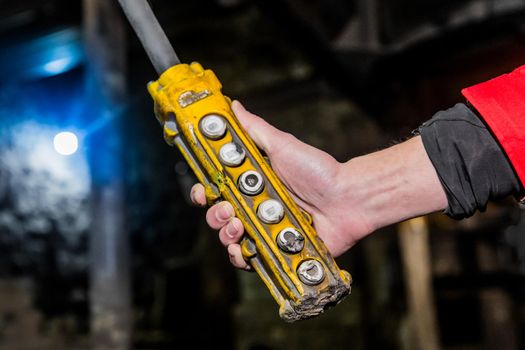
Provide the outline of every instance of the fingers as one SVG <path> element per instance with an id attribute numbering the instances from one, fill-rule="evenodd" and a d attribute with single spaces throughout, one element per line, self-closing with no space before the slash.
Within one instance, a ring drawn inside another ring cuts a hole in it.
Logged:
<path id="1" fill-rule="evenodd" d="M 250 270 L 250 267 L 244 259 L 242 255 L 241 248 L 239 244 L 244 232 L 244 228 L 241 221 L 237 218 L 233 216 L 234 214 L 233 208 L 229 202 L 221 202 L 208 210 L 206 218 L 209 226 L 215 229 L 220 229 L 219 234 L 219 238 L 221 242 L 227 249 L 231 263 L 236 267 L 241 269 Z"/>
<path id="2" fill-rule="evenodd" d="M 252 269 L 251 268 L 243 258 L 242 255 L 241 248 L 239 244 L 232 244 L 227 247 L 227 248 L 231 264 L 240 269 L 248 270 Z"/>
<path id="3" fill-rule="evenodd" d="M 229 202 L 222 202 L 216 205 L 215 205 L 209 209 L 206 215 L 206 221 L 211 228 L 219 230 L 219 239 L 224 246 L 227 246 L 233 243 L 238 243 L 242 237 L 244 232 L 244 228 L 240 219 L 234 217 L 234 212 L 233 208 Z"/>
<path id="4" fill-rule="evenodd" d="M 238 218 L 234 217 L 224 226 L 220 229 L 219 234 L 219 238 L 221 242 L 224 246 L 227 246 L 234 243 L 238 243 L 242 237 L 244 230 L 242 223 Z"/>
<path id="5" fill-rule="evenodd" d="M 243 258 L 240 245 L 238 244 L 242 237 L 244 232 L 244 228 L 241 221 L 237 218 L 233 216 L 234 214 L 233 208 L 229 202 L 221 202 L 208 210 L 206 218 L 209 226 L 215 229 L 220 229 L 219 234 L 219 238 L 222 244 L 227 248 L 229 257 L 232 264 L 239 269 L 250 270 L 250 267 Z"/>
<path id="6" fill-rule="evenodd" d="M 194 204 L 202 207 L 206 205 L 207 203 L 205 194 L 205 190 L 203 185 L 198 183 L 193 186 L 190 192 L 190 198 L 191 200 Z"/>
<path id="7" fill-rule="evenodd" d="M 220 229 L 224 226 L 233 218 L 235 214 L 232 205 L 228 202 L 224 201 L 217 204 L 213 206 L 207 211 L 206 216 L 206 220 L 209 226 L 214 229 Z"/>
<path id="8" fill-rule="evenodd" d="M 270 156 L 273 151 L 279 149 L 288 138 L 290 135 L 274 127 L 261 118 L 247 111 L 239 101 L 233 101 L 232 105 L 232 109 L 242 125 L 258 147 L 265 151 Z"/>

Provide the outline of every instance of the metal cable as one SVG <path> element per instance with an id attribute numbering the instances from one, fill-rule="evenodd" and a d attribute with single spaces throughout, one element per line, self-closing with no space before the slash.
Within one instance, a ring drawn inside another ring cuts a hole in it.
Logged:
<path id="1" fill-rule="evenodd" d="M 171 67 L 180 63 L 179 59 L 148 3 L 147 0 L 118 0 L 125 13 L 141 42 L 155 69 L 159 75 Z"/>

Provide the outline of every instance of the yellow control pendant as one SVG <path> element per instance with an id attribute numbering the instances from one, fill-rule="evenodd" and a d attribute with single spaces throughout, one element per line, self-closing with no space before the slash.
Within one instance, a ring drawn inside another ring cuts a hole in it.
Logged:
<path id="1" fill-rule="evenodd" d="M 232 204 L 245 229 L 245 235 L 241 243 L 243 255 L 262 279 L 279 305 L 279 314 L 283 320 L 290 322 L 315 316 L 321 313 L 329 306 L 334 305 L 350 292 L 351 277 L 348 272 L 340 270 L 312 226 L 310 218 L 297 206 L 249 136 L 241 126 L 231 109 L 231 101 L 221 93 L 222 85 L 211 70 L 204 70 L 199 63 L 176 65 L 164 72 L 158 80 L 149 84 L 148 89 L 155 102 L 155 113 L 163 128 L 165 141 L 169 144 L 177 146 L 201 183 L 205 188 L 207 200 L 210 205 L 220 200 L 227 200 Z"/>

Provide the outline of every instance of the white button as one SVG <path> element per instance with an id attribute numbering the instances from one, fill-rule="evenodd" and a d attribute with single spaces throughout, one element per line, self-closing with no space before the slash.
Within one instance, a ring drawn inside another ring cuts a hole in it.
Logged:
<path id="1" fill-rule="evenodd" d="M 297 272 L 299 277 L 302 282 L 308 285 L 316 285 L 322 282 L 325 276 L 323 266 L 319 261 L 313 259 L 309 259 L 302 262 L 298 267 Z"/>
<path id="2" fill-rule="evenodd" d="M 290 227 L 284 229 L 280 231 L 277 237 L 277 242 L 280 249 L 288 253 L 292 253 L 292 254 L 300 252 L 304 246 L 304 237 L 295 229 Z"/>
<path id="3" fill-rule="evenodd" d="M 281 221 L 284 215 L 284 209 L 281 203 L 274 199 L 266 200 L 260 204 L 257 210 L 257 214 L 260 219 L 264 222 L 268 224 L 273 224 L 277 223 Z"/>
<path id="4" fill-rule="evenodd" d="M 219 152 L 220 159 L 225 165 L 232 166 L 239 166 L 244 160 L 246 155 L 244 150 L 241 146 L 236 143 L 228 143 L 222 146 Z"/>
<path id="5" fill-rule="evenodd" d="M 204 135 L 208 138 L 215 140 L 223 137 L 226 131 L 226 123 L 223 117 L 216 115 L 209 115 L 201 120 L 201 129 Z"/>
<path id="6" fill-rule="evenodd" d="M 244 194 L 253 196 L 260 193 L 264 187 L 264 182 L 262 176 L 258 172 L 254 171 L 245 171 L 239 178 L 239 188 Z"/>

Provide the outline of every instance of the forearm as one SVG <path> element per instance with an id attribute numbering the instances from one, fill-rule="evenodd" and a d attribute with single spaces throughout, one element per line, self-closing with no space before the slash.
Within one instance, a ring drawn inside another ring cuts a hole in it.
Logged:
<path id="1" fill-rule="evenodd" d="M 348 202 L 357 203 L 361 210 L 361 214 L 368 222 L 371 231 L 410 218 L 445 209 L 447 205 L 447 198 L 439 179 L 421 141 L 421 137 L 417 136 L 409 140 L 378 152 L 355 158 L 343 164 L 339 173 L 339 182 L 342 187 L 339 192 L 346 196 Z"/>
<path id="2" fill-rule="evenodd" d="M 413 217 L 445 209 L 444 213 L 454 218 L 459 219 L 473 215 L 476 210 L 484 211 L 488 201 L 511 195 L 520 195 L 523 190 L 517 177 L 503 151 L 482 122 L 469 108 L 462 104 L 458 104 L 452 108 L 439 112 L 430 120 L 424 123 L 420 129 L 421 135 L 405 142 L 381 151 L 353 159 L 341 166 L 340 177 L 342 188 L 337 192 L 343 194 L 342 202 L 351 203 L 361 209 L 360 214 L 368 223 L 369 231 Z"/>

